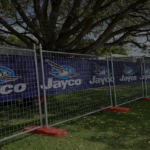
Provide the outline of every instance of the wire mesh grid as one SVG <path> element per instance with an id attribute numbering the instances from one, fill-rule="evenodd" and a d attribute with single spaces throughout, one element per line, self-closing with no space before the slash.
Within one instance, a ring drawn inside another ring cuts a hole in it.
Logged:
<path id="1" fill-rule="evenodd" d="M 35 51 L 33 50 L 25 49 L 21 55 L 0 55 L 0 141 L 2 141 L 24 133 L 22 128 L 33 125 L 40 126 L 41 122 L 39 112 L 39 105 L 37 105 L 37 101 L 39 101 L 38 94 L 37 82 L 36 67 L 36 62 L 34 58 Z M 23 53 L 25 53 L 29 51 L 32 53 L 32 56 L 23 56 Z M 18 49 L 9 48 L 15 52 L 15 50 L 20 50 Z"/>
<path id="2" fill-rule="evenodd" d="M 113 67 L 114 65 L 114 69 L 115 87 L 112 89 L 116 92 L 114 92 L 115 97 L 113 98 L 117 99 L 115 101 L 115 106 L 119 106 L 125 104 L 139 99 L 143 97 L 144 97 L 144 88 L 142 74 L 142 62 L 140 58 L 139 61 L 135 62 L 134 63 L 132 58 L 127 58 L 122 61 L 123 59 L 119 61 L 118 60 L 120 59 L 114 59 L 112 63 Z M 120 69 L 121 68 L 123 69 Z"/>
<path id="3" fill-rule="evenodd" d="M 94 72 L 95 68 L 94 63 L 100 63 L 107 68 L 107 61 L 92 60 L 91 59 L 91 55 L 82 55 L 63 53 L 58 53 L 42 50 L 43 57 L 44 71 L 46 94 L 47 110 L 48 125 L 51 126 L 65 122 L 83 116 L 96 112 L 100 111 L 99 107 L 106 107 L 106 108 L 111 106 L 111 102 L 109 85 L 101 87 L 101 83 L 94 84 L 88 85 L 93 82 L 94 78 L 97 80 L 99 79 Z"/>

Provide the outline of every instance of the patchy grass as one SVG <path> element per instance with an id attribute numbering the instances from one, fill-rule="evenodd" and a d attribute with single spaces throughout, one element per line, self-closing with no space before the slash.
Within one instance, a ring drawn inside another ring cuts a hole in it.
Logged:
<path id="1" fill-rule="evenodd" d="M 56 128 L 63 129 L 67 129 L 67 135 L 58 138 L 54 137 L 49 137 L 44 135 L 27 133 L 17 137 L 10 139 L 6 141 L 0 142 L 0 149 L 7 150 L 42 150 L 40 149 L 49 150 L 56 150 L 60 149 L 69 150 L 97 150 L 126 150 L 124 149 L 132 150 L 136 150 L 145 149 L 149 150 L 150 142 L 150 114 L 150 108 L 149 110 L 150 101 L 146 100 L 139 100 L 122 106 L 123 107 L 130 108 L 130 111 L 128 112 L 106 111 L 106 110 L 96 113 L 74 120 L 55 126 Z M 53 97 L 49 97 L 48 104 L 48 113 L 53 115 L 48 117 L 51 119 L 55 119 L 50 121 L 53 123 L 57 122 L 63 119 L 63 116 L 58 115 L 62 112 L 68 112 L 68 114 L 64 115 L 65 119 L 79 114 L 85 113 L 86 108 L 90 111 L 90 107 L 94 110 L 101 105 L 106 104 L 106 101 L 101 102 L 100 100 L 103 98 L 109 98 L 109 92 L 107 88 L 106 92 L 97 89 L 93 90 L 90 90 L 85 93 L 82 91 L 81 93 L 77 92 L 69 93 L 69 95 L 65 94 L 53 95 Z M 121 97 L 125 98 L 123 100 L 129 99 L 129 98 L 141 96 L 141 87 L 137 88 L 136 84 L 131 84 L 131 86 L 127 85 L 120 86 L 116 86 L 117 98 Z M 64 106 L 67 105 L 66 109 L 61 109 L 60 105 Z M 57 110 L 57 115 L 54 116 L 54 110 Z M 53 111 L 50 109 L 50 105 L 54 107 Z M 74 103 L 76 102 L 81 102 L 81 106 L 80 103 Z M 59 110 L 57 107 L 54 106 L 59 106 Z M 70 109 L 71 105 L 73 107 Z M 94 103 L 95 101 L 96 105 Z M 88 105 L 88 107 L 85 106 Z M 26 122 L 26 120 L 23 121 Z"/>
<path id="2" fill-rule="evenodd" d="M 0 143 L 0 148 L 5 150 L 33 150 L 31 149 L 40 150 L 42 149 L 47 150 L 56 150 L 60 149 L 71 150 L 75 150 L 79 149 L 86 150 L 115 150 L 123 150 L 127 149 L 132 150 L 149 149 L 150 143 L 150 115 L 149 117 L 150 112 L 149 105 L 150 105 L 150 101 L 144 100 L 140 100 L 123 106 L 130 108 L 130 112 L 103 111 L 83 117 L 79 119 L 74 120 L 64 123 L 54 127 L 65 129 L 67 130 L 67 135 L 58 138 L 54 137 L 49 137 L 44 135 L 36 134 L 32 134 L 28 133 Z"/>

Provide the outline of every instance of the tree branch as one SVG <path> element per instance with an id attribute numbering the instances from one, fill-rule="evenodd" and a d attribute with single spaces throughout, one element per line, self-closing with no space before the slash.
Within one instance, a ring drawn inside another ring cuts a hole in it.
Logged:
<path id="1" fill-rule="evenodd" d="M 130 41 L 126 41 L 119 43 L 120 46 L 126 44 L 130 43 L 133 44 L 142 49 L 145 48 L 145 47 L 136 42 L 132 40 Z"/>
<path id="2" fill-rule="evenodd" d="M 96 42 L 90 46 L 86 48 L 88 49 L 91 50 L 89 49 L 95 50 L 98 46 L 99 48 L 101 44 L 102 45 L 107 37 L 108 37 L 116 25 L 117 22 L 123 17 L 127 14 L 132 11 L 132 9 L 138 6 L 139 6 L 139 4 L 143 3 L 143 1 L 139 0 L 135 3 L 132 3 L 132 4 L 128 6 L 126 10 L 124 10 L 118 14 L 117 15 L 112 21 L 102 35 L 100 35 Z M 144 0 L 145 3 L 146 2 L 149 0 Z"/>
<path id="3" fill-rule="evenodd" d="M 6 33 L 7 34 L 11 34 L 11 32 L 0 29 L 1 32 L 4 32 L 0 34 Z"/>
<path id="4" fill-rule="evenodd" d="M 33 7 L 34 5 L 34 11 L 36 15 L 36 17 L 39 21 L 40 23 L 41 21 L 41 11 L 40 4 L 39 0 L 33 0 L 33 5 L 34 3 Z"/>
<path id="5" fill-rule="evenodd" d="M 135 15 L 129 14 L 129 16 L 136 18 L 141 18 L 145 21 L 150 21 L 150 20 L 147 19 L 143 16 L 139 15 Z"/>
<path id="6" fill-rule="evenodd" d="M 32 41 L 30 41 L 27 39 L 22 35 L 15 30 L 4 20 L 0 17 L 0 23 L 4 25 L 11 33 L 15 35 L 21 40 L 30 48 L 33 46 L 31 42 Z"/>
<path id="7" fill-rule="evenodd" d="M 81 4 L 81 0 L 74 0 L 74 3 L 70 13 L 69 13 L 67 18 L 64 23 L 62 27 L 61 32 L 65 32 L 69 30 L 70 30 L 71 25 L 77 20 L 78 16 L 77 17 L 75 12 L 80 5 Z"/>
<path id="8" fill-rule="evenodd" d="M 55 34 L 56 30 L 56 23 L 58 18 L 59 10 L 60 12 L 60 7 L 62 0 L 51 0 L 52 9 L 51 13 L 49 17 L 49 25 L 47 29 L 48 31 L 49 29 L 48 34 L 48 38 L 49 38 L 48 42 L 50 46 L 51 49 L 54 49 L 55 45 L 56 33 Z"/>
<path id="9" fill-rule="evenodd" d="M 86 24 L 83 28 L 81 32 L 79 34 L 75 39 L 75 40 L 66 46 L 65 45 L 62 49 L 62 51 L 65 51 L 67 49 L 71 49 L 78 44 L 83 37 L 88 33 L 94 21 L 94 18 L 92 17 L 91 16 L 88 20 L 87 18 Z M 99 8 L 103 3 L 105 0 L 97 0 L 97 1 L 94 6 L 93 9 L 93 13 L 92 11 L 91 15 L 92 16 L 96 15 L 99 10 Z"/>
<path id="10" fill-rule="evenodd" d="M 34 28 L 34 26 L 30 20 L 28 18 L 24 12 L 21 6 L 18 2 L 17 0 L 12 0 L 12 1 L 15 5 L 15 7 L 22 18 L 25 23 L 26 23 L 28 27 L 32 28 L 30 29 Z"/>
<path id="11" fill-rule="evenodd" d="M 48 4 L 49 0 L 43 0 L 42 11 L 42 20 L 47 20 L 47 12 Z"/>
<path id="12" fill-rule="evenodd" d="M 25 45 L 12 42 L 8 41 L 4 39 L 1 39 L 0 37 L 0 40 L 6 43 L 7 44 L 18 47 L 23 48 L 27 48 L 27 46 L 25 46 Z"/>

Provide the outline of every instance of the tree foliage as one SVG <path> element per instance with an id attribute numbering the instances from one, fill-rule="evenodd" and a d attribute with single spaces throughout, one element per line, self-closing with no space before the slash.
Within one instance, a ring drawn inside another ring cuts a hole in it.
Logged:
<path id="1" fill-rule="evenodd" d="M 114 46 L 110 47 L 100 48 L 96 50 L 96 55 L 102 56 L 107 54 L 106 53 L 120 54 L 123 55 L 128 55 L 127 50 L 126 48 L 118 46 Z"/>
<path id="2" fill-rule="evenodd" d="M 141 48 L 146 48 L 146 43 L 138 43 L 135 39 L 138 37 L 145 37 L 149 42 L 150 28 L 150 0 L 83 0 L 1 0 L 0 7 L 0 26 L 1 26 L 0 30 L 1 34 L 9 34 L 14 35 L 24 43 L 26 43 L 22 46 L 30 48 L 33 46 L 33 43 L 37 44 L 41 43 L 44 49 L 55 51 L 59 51 L 72 53 L 90 53 L 97 50 L 99 48 L 106 48 L 114 46 L 121 46 L 125 44 L 133 44 Z M 15 44 L 7 39 L 0 37 L 0 40 L 9 44 Z M 31 35 L 36 39 L 36 41 L 32 38 L 26 35 Z M 82 43 L 86 38 L 88 43 Z M 93 38 L 96 40 L 91 40 Z M 18 30 L 15 28 L 18 27 Z"/>

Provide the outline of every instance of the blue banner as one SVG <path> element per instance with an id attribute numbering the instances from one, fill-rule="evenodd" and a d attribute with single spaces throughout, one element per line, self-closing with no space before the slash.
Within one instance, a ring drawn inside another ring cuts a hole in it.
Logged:
<path id="1" fill-rule="evenodd" d="M 109 73 L 107 67 L 107 62 L 93 59 L 92 60 L 72 58 L 52 57 L 43 57 L 44 68 L 45 80 L 45 85 L 43 85 L 42 80 L 41 62 L 40 57 L 37 57 L 38 67 L 38 71 L 40 87 L 40 94 L 43 95 L 43 86 L 45 86 L 46 92 L 48 94 L 54 94 L 67 92 L 71 91 L 102 87 L 109 86 L 109 79 L 112 86 L 113 84 L 113 80 L 112 73 L 111 62 L 109 62 Z M 32 56 L 0 55 L 0 102 L 8 101 L 13 100 L 36 96 L 38 95 L 37 90 L 36 72 L 35 67 L 34 57 Z M 113 62 L 114 66 L 114 70 L 115 80 L 116 85 L 134 83 L 141 82 L 141 72 L 140 63 L 124 62 Z M 108 78 L 108 74 L 110 74 L 110 78 Z"/>
<path id="2" fill-rule="evenodd" d="M 140 63 L 130 62 L 121 62 L 117 61 L 119 62 L 113 62 L 114 66 L 114 73 L 115 81 L 115 85 L 125 84 L 134 83 L 141 82 L 141 65 Z"/>

